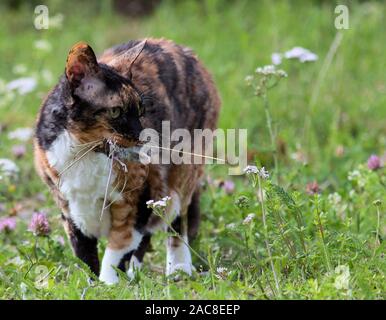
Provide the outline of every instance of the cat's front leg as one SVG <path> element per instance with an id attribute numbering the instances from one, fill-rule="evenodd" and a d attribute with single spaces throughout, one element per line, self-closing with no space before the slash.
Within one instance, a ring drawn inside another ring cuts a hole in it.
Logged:
<path id="1" fill-rule="evenodd" d="M 119 279 L 115 268 L 119 268 L 126 260 L 130 260 L 133 253 L 138 247 L 144 235 L 134 228 L 134 223 L 131 218 L 133 216 L 133 208 L 123 201 L 122 203 L 116 202 L 111 207 L 111 227 L 108 239 L 108 243 L 103 258 L 101 267 L 100 280 L 108 284 L 113 284 L 118 283 Z"/>
<path id="2" fill-rule="evenodd" d="M 98 240 L 94 237 L 89 237 L 82 233 L 82 232 L 73 222 L 70 217 L 66 217 L 62 214 L 63 223 L 67 234 L 72 246 L 74 254 L 81 260 L 88 265 L 90 269 L 95 275 L 99 275 L 100 266 L 99 262 L 97 244 Z"/>
<path id="3" fill-rule="evenodd" d="M 193 268 L 191 255 L 189 246 L 188 245 L 188 236 L 187 215 L 186 217 L 187 212 L 183 208 L 181 211 L 181 205 L 180 198 L 174 191 L 171 195 L 171 205 L 170 210 L 174 210 L 174 212 L 170 212 L 171 216 L 175 215 L 175 218 L 173 222 L 169 231 L 179 234 L 175 236 L 169 236 L 167 240 L 166 253 L 167 253 L 166 260 L 166 275 L 168 276 L 178 271 L 182 271 L 188 274 L 188 275 L 192 275 Z"/>

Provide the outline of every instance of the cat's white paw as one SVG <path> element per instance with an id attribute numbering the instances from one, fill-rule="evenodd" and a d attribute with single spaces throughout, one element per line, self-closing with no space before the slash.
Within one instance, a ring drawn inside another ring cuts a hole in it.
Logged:
<path id="1" fill-rule="evenodd" d="M 142 264 L 137 258 L 133 255 L 130 261 L 129 269 L 127 271 L 127 275 L 130 280 L 134 279 L 136 271 L 140 269 Z"/>
<path id="2" fill-rule="evenodd" d="M 102 282 L 103 282 L 108 285 L 112 285 L 118 283 L 119 281 L 116 271 L 112 268 L 108 270 L 105 269 L 103 273 L 102 271 L 98 279 Z"/>
<path id="3" fill-rule="evenodd" d="M 168 276 L 173 274 L 177 272 L 178 271 L 182 271 L 191 276 L 193 271 L 193 265 L 190 263 L 179 263 L 172 265 L 173 264 L 168 265 L 166 269 L 166 275 Z"/>
<path id="4" fill-rule="evenodd" d="M 115 250 L 108 248 L 106 248 L 104 256 L 102 262 L 100 275 L 99 277 L 100 281 L 110 285 L 113 284 L 120 282 L 116 271 L 114 268 L 115 266 L 116 268 L 124 255 L 128 250 L 125 249 L 121 250 Z"/>
<path id="5" fill-rule="evenodd" d="M 172 245 L 172 243 L 168 243 L 167 248 L 167 254 L 166 275 L 168 276 L 178 271 L 182 271 L 188 274 L 188 275 L 192 275 L 193 268 L 191 256 L 190 251 L 187 245 L 181 241 L 179 245 Z"/>

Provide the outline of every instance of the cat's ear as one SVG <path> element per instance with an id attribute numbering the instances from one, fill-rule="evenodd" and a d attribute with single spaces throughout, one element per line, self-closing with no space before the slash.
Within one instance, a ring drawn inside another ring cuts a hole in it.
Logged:
<path id="1" fill-rule="evenodd" d="M 99 68 L 96 57 L 91 47 L 87 43 L 83 42 L 79 42 L 73 46 L 69 52 L 67 59 L 65 71 L 67 79 L 72 87 L 77 87 L 85 76 L 97 74 Z"/>
<path id="2" fill-rule="evenodd" d="M 146 44 L 147 40 L 148 39 L 145 39 L 127 51 L 121 54 L 114 59 L 109 63 L 109 65 L 119 71 L 122 71 L 128 74 L 128 77 L 131 78 L 132 76 L 131 70 L 133 65 L 142 52 Z"/>

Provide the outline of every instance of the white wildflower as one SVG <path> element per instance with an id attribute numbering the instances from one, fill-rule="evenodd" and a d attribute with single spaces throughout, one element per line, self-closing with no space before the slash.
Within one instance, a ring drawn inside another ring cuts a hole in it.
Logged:
<path id="1" fill-rule="evenodd" d="M 227 225 L 226 228 L 230 230 L 232 230 L 236 229 L 236 224 L 235 223 L 231 223 Z"/>
<path id="2" fill-rule="evenodd" d="M 285 58 L 290 59 L 297 59 L 301 62 L 315 61 L 318 60 L 318 56 L 314 53 L 307 49 L 300 47 L 295 47 L 290 50 L 285 52 L 284 54 Z"/>
<path id="3" fill-rule="evenodd" d="M 333 206 L 338 206 L 341 202 L 342 198 L 339 194 L 339 193 L 336 192 L 332 194 L 329 194 L 328 199 L 329 203 Z"/>
<path id="4" fill-rule="evenodd" d="M 359 170 L 352 170 L 354 171 L 350 171 L 348 174 L 348 180 L 350 181 L 354 181 L 356 180 L 361 176 Z"/>
<path id="5" fill-rule="evenodd" d="M 253 213 L 249 213 L 251 214 L 248 214 L 246 218 L 243 220 L 243 224 L 246 225 L 251 223 L 255 216 L 255 214 Z"/>
<path id="6" fill-rule="evenodd" d="M 258 168 L 256 166 L 248 165 L 243 171 L 245 172 L 243 173 L 250 174 L 255 174 L 259 172 Z"/>
<path id="7" fill-rule="evenodd" d="M 165 201 L 161 200 L 154 202 L 153 207 L 155 208 L 166 207 L 167 205 L 167 203 Z"/>
<path id="8" fill-rule="evenodd" d="M 52 83 L 54 79 L 53 75 L 51 71 L 47 69 L 43 69 L 41 72 L 41 76 L 43 80 L 46 84 L 52 84 Z"/>
<path id="9" fill-rule="evenodd" d="M 267 66 L 259 67 L 254 71 L 258 74 L 265 75 L 270 75 L 275 74 L 276 70 L 275 66 L 273 65 L 265 65 Z"/>
<path id="10" fill-rule="evenodd" d="M 219 267 L 216 269 L 217 273 L 216 277 L 219 279 L 226 279 L 229 274 L 228 269 L 225 267 Z"/>
<path id="11" fill-rule="evenodd" d="M 12 161 L 8 159 L 2 158 L 4 159 L 0 159 L 0 172 L 5 176 L 11 176 L 16 175 L 19 171 L 19 169 L 17 165 Z"/>
<path id="12" fill-rule="evenodd" d="M 36 40 L 34 43 L 34 47 L 39 50 L 48 52 L 52 50 L 52 46 L 51 43 L 46 40 L 42 39 L 40 40 Z"/>
<path id="13" fill-rule="evenodd" d="M 269 178 L 269 175 L 268 170 L 267 172 L 263 166 L 259 171 L 258 173 L 261 178 L 265 180 Z"/>
<path id="14" fill-rule="evenodd" d="M 16 139 L 22 141 L 28 141 L 33 135 L 33 130 L 34 129 L 26 127 L 28 128 L 19 128 L 13 131 L 8 133 L 8 138 L 11 139 Z"/>
<path id="15" fill-rule="evenodd" d="M 23 64 L 18 64 L 14 66 L 12 70 L 14 74 L 21 75 L 26 73 L 27 71 L 27 67 Z"/>
<path id="16" fill-rule="evenodd" d="M 64 15 L 60 13 L 57 14 L 53 16 L 50 16 L 49 22 L 49 26 L 50 28 L 61 29 L 63 25 Z"/>
<path id="17" fill-rule="evenodd" d="M 289 50 L 284 53 L 285 58 L 289 59 L 298 58 L 302 55 L 309 51 L 308 50 L 304 48 L 300 47 L 295 47 Z"/>
<path id="18" fill-rule="evenodd" d="M 356 169 L 348 173 L 348 180 L 350 181 L 357 182 L 358 186 L 362 188 L 363 187 L 365 186 L 366 182 L 366 177 L 358 170 Z"/>
<path id="19" fill-rule="evenodd" d="M 218 267 L 217 270 L 218 273 L 225 273 L 229 270 L 225 267 Z"/>
<path id="20" fill-rule="evenodd" d="M 315 53 L 310 52 L 303 54 L 299 59 L 299 61 L 303 63 L 306 62 L 311 62 L 316 61 L 318 60 L 318 56 Z"/>
<path id="21" fill-rule="evenodd" d="M 254 79 L 255 78 L 251 75 L 247 75 L 245 78 L 245 83 L 246 81 L 247 85 L 251 85 Z"/>
<path id="22" fill-rule="evenodd" d="M 335 268 L 335 274 L 337 274 L 334 284 L 335 288 L 339 290 L 347 290 L 349 289 L 350 273 L 349 266 L 345 265 L 340 265 Z"/>
<path id="23" fill-rule="evenodd" d="M 277 71 L 277 75 L 283 78 L 289 77 L 288 76 L 288 74 L 283 70 L 281 69 Z"/>
<path id="24" fill-rule="evenodd" d="M 145 203 L 149 206 L 150 206 L 154 204 L 154 200 L 149 200 Z"/>
<path id="25" fill-rule="evenodd" d="M 272 53 L 271 58 L 271 62 L 272 60 L 273 65 L 280 65 L 282 62 L 282 54 L 278 53 Z"/>
<path id="26" fill-rule="evenodd" d="M 37 84 L 37 82 L 35 78 L 29 77 L 22 77 L 24 78 L 19 78 L 12 81 L 7 84 L 6 87 L 7 91 L 9 91 L 16 90 L 20 95 L 24 95 L 32 91 L 36 88 Z"/>
<path id="27" fill-rule="evenodd" d="M 290 50 L 286 51 L 284 54 L 285 58 L 290 59 L 298 59 L 302 62 L 309 61 L 314 61 L 318 59 L 318 56 L 314 53 L 307 49 L 300 47 L 295 47 Z"/>
<path id="28" fill-rule="evenodd" d="M 148 207 L 155 209 L 156 208 L 165 208 L 168 204 L 168 203 L 171 199 L 171 197 L 167 196 L 158 201 L 150 200 L 145 203 L 149 206 Z"/>

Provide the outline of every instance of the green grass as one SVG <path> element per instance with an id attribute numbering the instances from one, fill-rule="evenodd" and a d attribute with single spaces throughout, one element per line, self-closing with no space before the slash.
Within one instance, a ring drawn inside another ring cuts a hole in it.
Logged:
<path id="1" fill-rule="evenodd" d="M 0 298 L 5 299 L 239 299 L 381 299 L 386 298 L 385 277 L 385 243 L 379 239 L 385 238 L 386 229 L 384 222 L 386 177 L 384 168 L 376 171 L 367 170 L 366 162 L 371 153 L 382 155 L 386 150 L 386 104 L 385 59 L 386 43 L 384 39 L 386 6 L 380 1 L 367 3 L 350 2 L 350 29 L 341 31 L 342 39 L 323 78 L 319 79 L 326 57 L 337 32 L 334 26 L 334 5 L 329 2 L 307 1 L 208 1 L 202 4 L 191 1 L 164 1 L 154 14 L 143 19 L 128 19 L 116 15 L 106 6 L 76 7 L 53 1 L 49 6 L 51 15 L 63 12 L 64 20 L 62 29 L 34 30 L 32 22 L 32 9 L 25 7 L 15 13 L 2 8 L 0 24 L 0 123 L 8 127 L 0 135 L 0 157 L 13 159 L 21 169 L 18 179 L 0 181 L 0 202 L 6 206 L 1 216 L 18 212 L 17 229 L 11 233 L 0 233 Z M 64 234 L 59 222 L 59 212 L 45 187 L 34 172 L 31 143 L 26 143 L 28 152 L 22 159 L 15 159 L 10 150 L 16 142 L 7 138 L 7 132 L 19 127 L 32 126 L 42 99 L 63 71 L 68 49 L 78 40 L 87 40 L 98 53 L 111 45 L 146 36 L 169 38 L 194 49 L 213 74 L 223 102 L 219 126 L 223 128 L 247 128 L 251 160 L 273 172 L 273 161 L 263 104 L 243 80 L 259 66 L 270 64 L 270 53 L 286 51 L 295 46 L 308 48 L 320 56 L 317 62 L 303 64 L 293 60 L 285 60 L 281 66 L 289 75 L 269 93 L 270 109 L 280 148 L 281 189 L 268 180 L 263 183 L 267 213 L 267 230 L 272 259 L 267 254 L 258 190 L 245 176 L 228 177 L 223 166 L 207 167 L 207 175 L 220 180 L 233 180 L 236 184 L 235 191 L 229 195 L 214 183 L 206 185 L 201 204 L 203 216 L 199 237 L 192 247 L 209 262 L 205 265 L 193 255 L 196 270 L 206 272 L 176 281 L 167 278 L 159 271 L 165 264 L 164 234 L 157 235 L 153 242 L 153 251 L 146 256 L 144 268 L 131 284 L 123 277 L 119 285 L 108 287 L 96 281 L 90 284 L 88 269 L 73 257 L 68 241 L 63 248 L 56 239 Z M 15 65 L 26 66 L 25 76 L 37 76 L 39 82 L 36 90 L 24 96 L 4 92 L 4 84 L 22 75 L 15 74 Z M 53 231 L 49 238 L 34 237 L 27 229 L 28 217 L 32 210 L 47 210 Z M 46 52 L 34 48 L 34 41 L 45 38 L 51 45 L 53 50 Z M 321 190 L 319 195 L 306 194 L 306 184 L 317 180 Z M 46 275 L 47 285 L 41 288 L 35 284 L 40 272 Z M 308 157 L 307 165 L 292 159 L 295 153 Z M 244 225 L 243 220 L 250 212 L 256 215 L 251 223 Z M 349 181 L 348 174 L 357 169 L 360 177 Z M 279 291 L 275 287 L 271 262 L 278 277 Z M 337 192 L 342 199 L 334 203 L 332 195 Z M 245 196 L 247 204 L 240 205 L 240 196 Z M 43 80 L 48 71 L 52 73 L 52 79 Z M 311 119 L 309 129 L 304 128 L 307 118 Z M 373 204 L 374 200 L 381 200 L 380 207 Z M 228 272 L 221 272 L 218 267 L 226 267 Z M 381 223 L 377 228 L 378 209 Z M 337 154 L 337 148 L 345 151 Z"/>

